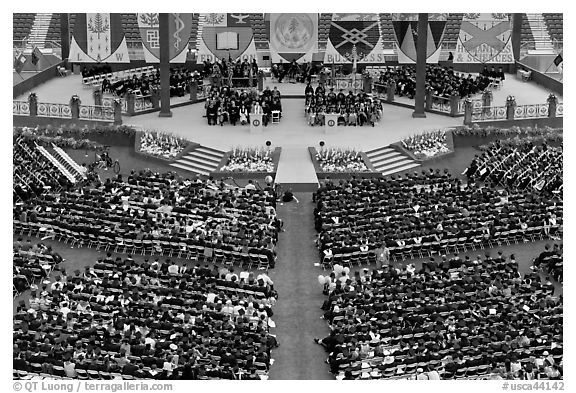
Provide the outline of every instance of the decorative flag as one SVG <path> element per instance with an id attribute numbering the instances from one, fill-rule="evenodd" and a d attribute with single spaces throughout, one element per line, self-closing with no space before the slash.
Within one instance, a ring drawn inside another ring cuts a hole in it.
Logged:
<path id="1" fill-rule="evenodd" d="M 554 60 L 554 64 L 557 68 L 560 74 L 562 75 L 563 73 L 563 59 L 562 54 L 558 54 L 556 58 Z"/>
<path id="2" fill-rule="evenodd" d="M 396 49 L 398 56 L 398 62 L 401 64 L 411 64 L 415 63 L 417 58 L 418 33 L 418 14 L 393 14 L 392 23 L 396 39 Z M 429 14 L 429 18 L 427 28 L 427 42 L 426 59 L 427 63 L 438 63 L 441 50 L 442 41 L 446 24 L 447 14 Z"/>
<path id="3" fill-rule="evenodd" d="M 288 13 L 274 14 L 273 12 L 270 16 L 270 53 L 272 58 L 272 62 L 277 63 L 281 60 L 290 62 L 295 59 L 298 62 L 311 61 L 314 53 L 318 51 L 318 13 Z"/>
<path id="4" fill-rule="evenodd" d="M 191 34 L 192 22 L 192 13 L 169 13 L 169 53 L 170 63 L 185 63 L 187 55 L 189 39 Z M 145 59 L 147 63 L 159 63 L 160 54 L 159 13 L 138 13 L 137 18 L 144 51 Z"/>
<path id="5" fill-rule="evenodd" d="M 329 63 L 350 64 L 353 60 L 352 53 L 355 47 L 358 63 L 385 63 L 380 30 L 379 14 L 333 14 L 325 53 L 324 62 Z"/>
<path id="6" fill-rule="evenodd" d="M 257 53 L 253 35 L 252 23 L 249 13 L 208 13 L 206 14 L 200 14 L 200 18 L 203 23 L 202 35 L 199 41 L 197 63 L 202 63 L 206 60 L 213 62 L 217 59 L 230 59 L 235 62 L 238 58 L 251 62 L 253 59 L 257 59 Z"/>
<path id="7" fill-rule="evenodd" d="M 40 50 L 36 47 L 34 47 L 31 56 L 31 63 L 35 66 L 37 65 L 40 60 L 43 56 L 43 55 Z"/>
<path id="8" fill-rule="evenodd" d="M 502 13 L 471 13 L 464 14 L 460 30 L 454 59 L 454 63 L 498 63 L 503 64 L 510 63 L 514 63 L 511 35 L 511 22 L 508 14 Z"/>
<path id="9" fill-rule="evenodd" d="M 83 13 L 81 14 L 76 14 L 76 18 L 73 36 L 71 42 L 69 60 L 74 63 L 129 63 L 130 61 L 125 37 L 122 25 L 120 14 L 100 13 Z"/>
<path id="10" fill-rule="evenodd" d="M 21 72 L 23 68 L 25 63 L 26 63 L 27 59 L 22 53 L 18 53 L 14 60 L 14 68 L 15 72 L 19 73 Z"/>

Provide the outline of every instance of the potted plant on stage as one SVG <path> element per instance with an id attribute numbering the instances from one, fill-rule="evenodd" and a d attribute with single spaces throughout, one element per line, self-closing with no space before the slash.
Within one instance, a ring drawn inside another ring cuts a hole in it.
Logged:
<path id="1" fill-rule="evenodd" d="M 550 93 L 547 99 L 548 107 L 548 117 L 556 117 L 556 112 L 558 103 L 558 99 L 554 93 Z"/>
<path id="2" fill-rule="evenodd" d="M 80 97 L 75 94 L 71 96 L 69 103 L 70 108 L 72 116 L 72 118 L 79 118 L 79 109 L 81 102 Z"/>
<path id="3" fill-rule="evenodd" d="M 37 97 L 36 93 L 33 92 L 29 94 L 28 99 L 30 116 L 37 116 L 37 107 L 38 103 L 37 101 Z"/>
<path id="4" fill-rule="evenodd" d="M 506 118 L 509 120 L 513 120 L 514 118 L 515 109 L 517 105 L 516 102 L 515 97 L 511 95 L 509 95 L 506 100 Z"/>

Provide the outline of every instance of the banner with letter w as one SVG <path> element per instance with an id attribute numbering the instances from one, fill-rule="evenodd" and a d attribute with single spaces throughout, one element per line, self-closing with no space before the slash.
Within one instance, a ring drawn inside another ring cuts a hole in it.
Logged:
<path id="1" fill-rule="evenodd" d="M 99 13 L 84 13 L 76 15 L 75 25 L 70 47 L 69 61 L 75 63 L 129 63 L 130 61 L 126 40 L 122 26 L 121 18 L 121 14 Z"/>

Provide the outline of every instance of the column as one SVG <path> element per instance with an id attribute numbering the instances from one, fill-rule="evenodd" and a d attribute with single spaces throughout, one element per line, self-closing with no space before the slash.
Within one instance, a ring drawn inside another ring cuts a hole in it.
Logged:
<path id="1" fill-rule="evenodd" d="M 513 52 L 514 60 L 519 62 L 520 58 L 521 38 L 522 20 L 523 14 L 521 13 L 513 13 L 512 16 L 512 31 L 511 36 Z M 516 70 L 516 65 L 515 63 L 511 65 L 510 72 L 515 74 Z"/>
<path id="2" fill-rule="evenodd" d="M 121 101 L 116 99 L 113 101 L 114 113 L 114 124 L 117 125 L 121 125 L 122 123 L 122 108 Z"/>
<path id="3" fill-rule="evenodd" d="M 68 17 L 69 19 L 69 13 L 61 13 L 60 16 L 61 35 L 60 39 L 61 49 L 61 58 L 66 61 L 68 60 L 70 47 L 69 24 Z"/>
<path id="4" fill-rule="evenodd" d="M 169 29 L 169 13 L 159 13 L 159 20 L 160 68 L 160 108 L 159 117 L 171 117 L 172 113 L 170 110 L 170 72 Z"/>
<path id="5" fill-rule="evenodd" d="M 417 118 L 426 118 L 425 109 L 425 88 L 426 68 L 427 46 L 428 15 L 427 13 L 419 13 L 418 20 L 417 58 L 416 67 L 416 84 L 415 107 L 412 117 Z"/>

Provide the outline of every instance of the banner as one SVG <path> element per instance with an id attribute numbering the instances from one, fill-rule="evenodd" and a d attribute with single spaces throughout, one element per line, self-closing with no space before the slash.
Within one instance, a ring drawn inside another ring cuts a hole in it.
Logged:
<path id="1" fill-rule="evenodd" d="M 417 56 L 418 34 L 418 14 L 393 14 L 392 23 L 396 39 L 396 49 L 398 56 L 398 62 L 401 64 L 412 64 L 416 62 Z M 426 63 L 438 63 L 441 51 L 442 41 L 446 24 L 447 14 L 429 14 L 429 18 L 427 26 Z"/>
<path id="2" fill-rule="evenodd" d="M 170 63 L 185 63 L 188 51 L 188 45 L 191 33 L 192 17 L 192 13 L 169 13 L 169 53 Z M 143 46 L 144 56 L 147 63 L 159 63 L 160 55 L 159 18 L 159 13 L 137 13 L 138 24 Z"/>
<path id="3" fill-rule="evenodd" d="M 203 24 L 202 36 L 199 40 L 197 63 L 200 64 L 207 60 L 213 62 L 217 59 L 227 59 L 231 58 L 234 62 L 238 59 L 252 61 L 252 59 L 257 59 L 256 49 L 253 35 L 253 31 L 249 14 L 245 13 L 222 13 L 220 14 L 212 13 L 200 14 L 200 19 Z"/>
<path id="4" fill-rule="evenodd" d="M 310 62 L 314 53 L 318 51 L 318 14 L 314 13 L 284 13 L 276 14 L 272 13 L 270 16 L 270 52 L 273 64 L 282 61 L 291 62 L 293 59 L 300 63 L 306 61 Z"/>
<path id="5" fill-rule="evenodd" d="M 20 52 L 19 51 L 14 59 L 14 63 L 13 65 L 16 73 L 20 73 L 23 69 L 25 62 L 26 64 L 27 58 Z"/>
<path id="6" fill-rule="evenodd" d="M 503 64 L 510 63 L 514 63 L 511 35 L 511 22 L 507 14 L 481 13 L 464 14 L 459 34 L 458 41 L 454 58 L 454 63 L 498 63 Z"/>
<path id="7" fill-rule="evenodd" d="M 351 64 L 356 57 L 358 64 L 367 63 L 385 63 L 380 30 L 380 24 L 378 14 L 333 14 L 324 59 L 325 64 Z M 356 56 L 352 55 L 355 51 Z"/>
<path id="8" fill-rule="evenodd" d="M 120 14 L 100 13 L 83 13 L 81 14 L 76 14 L 76 18 L 73 35 L 70 47 L 69 61 L 75 63 L 129 63 L 130 61 L 124 33 L 122 26 Z"/>

